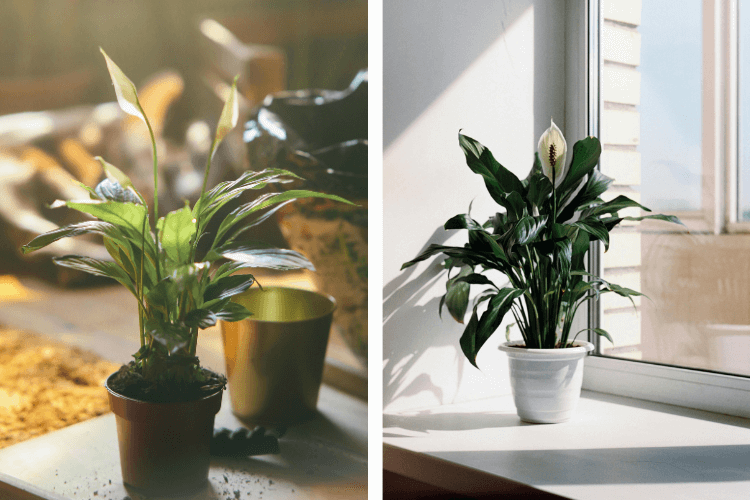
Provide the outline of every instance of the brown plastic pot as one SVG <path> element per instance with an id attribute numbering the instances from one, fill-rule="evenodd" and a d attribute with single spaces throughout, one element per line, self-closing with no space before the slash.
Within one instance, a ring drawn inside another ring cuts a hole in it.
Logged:
<path id="1" fill-rule="evenodd" d="M 221 406 L 222 390 L 198 400 L 173 403 L 152 403 L 129 398 L 114 392 L 108 385 L 115 372 L 108 378 L 106 385 L 109 395 L 110 406 L 116 417 L 122 476 L 125 484 L 151 494 L 174 495 L 196 490 L 207 484 L 210 458 L 210 448 L 215 416 Z"/>

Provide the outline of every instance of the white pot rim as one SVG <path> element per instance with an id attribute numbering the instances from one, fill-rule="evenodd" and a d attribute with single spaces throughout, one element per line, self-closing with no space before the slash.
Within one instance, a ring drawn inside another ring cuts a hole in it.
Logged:
<path id="1" fill-rule="evenodd" d="M 547 349 L 536 349 L 521 347 L 526 343 L 522 340 L 505 342 L 498 346 L 498 349 L 507 353 L 509 357 L 520 359 L 549 360 L 557 360 L 574 359 L 582 357 L 594 349 L 594 345 L 587 341 L 574 341 L 574 347 Z"/>

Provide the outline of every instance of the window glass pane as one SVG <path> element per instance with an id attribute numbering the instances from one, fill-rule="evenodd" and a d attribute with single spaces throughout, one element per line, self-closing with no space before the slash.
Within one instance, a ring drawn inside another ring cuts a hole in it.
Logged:
<path id="1" fill-rule="evenodd" d="M 642 3 L 642 22 L 638 29 L 641 37 L 640 64 L 637 69 L 641 76 L 641 102 L 638 108 L 641 119 L 641 132 L 638 148 L 642 161 L 640 190 L 643 204 L 653 210 L 664 211 L 692 211 L 701 209 L 701 76 L 702 59 L 701 0 L 650 0 Z"/>
<path id="2" fill-rule="evenodd" d="M 750 221 L 750 85 L 750 5 L 746 2 L 741 2 L 739 6 L 739 87 L 739 139 L 738 143 L 739 151 L 739 186 L 738 221 Z"/>
<path id="3" fill-rule="evenodd" d="M 702 199 L 701 179 L 704 174 L 701 157 L 702 121 L 702 1 L 654 0 L 643 2 L 640 16 L 630 16 L 630 23 L 606 18 L 608 0 L 603 0 L 604 28 L 602 35 L 602 101 L 601 125 L 604 147 L 601 164 L 603 172 L 617 180 L 612 195 L 627 194 L 658 213 L 676 213 L 685 220 L 702 217 L 702 205 L 711 206 L 715 201 Z M 605 355 L 739 374 L 750 374 L 750 235 L 719 234 L 693 229 L 689 235 L 672 224 L 648 221 L 626 225 L 612 232 L 610 250 L 601 256 L 604 279 L 642 292 L 651 298 L 636 298 L 637 313 L 627 299 L 611 294 L 602 295 L 602 325 L 613 337 L 615 345 L 602 338 L 602 350 Z M 616 51 L 607 47 L 608 39 L 620 41 Z M 609 83 L 613 67 L 621 85 Z M 613 132 L 618 127 L 629 128 L 617 135 Z M 634 174 L 638 160 L 641 166 L 639 175 Z M 628 121 L 626 112 L 636 117 Z M 626 46 L 622 40 L 634 41 Z"/>

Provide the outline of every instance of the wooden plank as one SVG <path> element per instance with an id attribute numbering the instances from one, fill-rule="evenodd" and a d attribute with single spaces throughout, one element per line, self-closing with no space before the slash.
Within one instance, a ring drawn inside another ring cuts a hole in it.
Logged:
<path id="1" fill-rule="evenodd" d="M 383 444 L 383 468 L 398 475 L 476 499 L 496 498 L 551 499 L 562 499 L 563 497 L 536 489 L 524 484 L 497 476 L 475 469 L 447 461 L 439 458 L 390 445 Z"/>
<path id="2" fill-rule="evenodd" d="M 602 173 L 615 179 L 614 186 L 636 186 L 641 184 L 641 153 L 637 151 L 618 150 L 608 149 L 605 147 L 602 153 L 600 161 Z"/>
<path id="3" fill-rule="evenodd" d="M 610 65 L 604 65 L 602 68 L 601 93 L 603 101 L 633 105 L 640 105 L 641 74 L 636 68 Z"/>
<path id="4" fill-rule="evenodd" d="M 609 61 L 636 66 L 640 65 L 641 39 L 641 35 L 635 30 L 609 24 L 605 23 L 601 32 L 602 56 L 604 61 Z"/>
<path id="5" fill-rule="evenodd" d="M 632 146 L 640 144 L 640 115 L 637 111 L 620 109 L 605 109 L 601 111 L 602 118 L 601 139 L 603 144 Z"/>
<path id="6" fill-rule="evenodd" d="M 641 24 L 641 0 L 602 0 L 601 5 L 602 16 L 606 20 L 613 21 L 637 26 Z"/>

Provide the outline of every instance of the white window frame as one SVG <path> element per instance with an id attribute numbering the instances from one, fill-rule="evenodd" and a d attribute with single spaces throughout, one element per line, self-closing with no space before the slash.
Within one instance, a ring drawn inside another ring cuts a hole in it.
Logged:
<path id="1" fill-rule="evenodd" d="M 704 231 L 718 234 L 723 232 L 750 231 L 750 223 L 737 221 L 737 48 L 737 44 L 729 42 L 737 39 L 737 0 L 704 0 L 704 68 L 714 68 L 714 86 L 704 85 L 703 155 L 704 173 L 702 214 L 687 213 L 683 215 L 700 215 L 693 219 Z M 596 354 L 586 358 L 583 385 L 584 389 L 743 417 L 750 418 L 750 377 L 738 376 L 707 371 L 604 356 Z M 569 0 L 567 24 L 566 98 L 572 110 L 583 110 L 566 118 L 566 135 L 581 137 L 585 135 L 598 136 L 601 104 L 600 83 L 601 53 L 599 49 L 602 24 L 599 0 Z M 592 328 L 600 326 L 601 302 L 597 301 L 589 307 L 587 318 L 577 317 L 576 322 L 586 323 Z M 601 274 L 600 244 L 594 243 L 589 253 L 589 270 Z M 589 339 L 597 346 L 596 353 L 600 353 L 598 337 L 592 334 Z"/>

